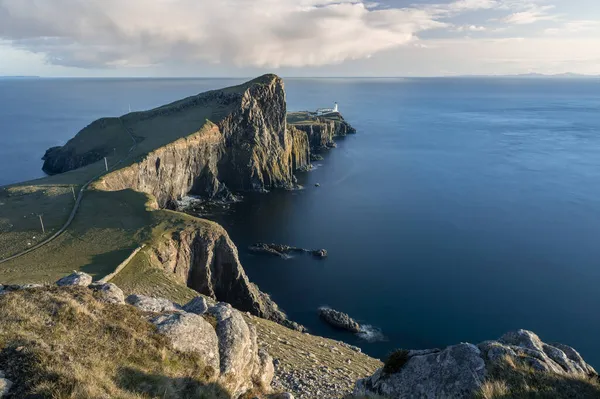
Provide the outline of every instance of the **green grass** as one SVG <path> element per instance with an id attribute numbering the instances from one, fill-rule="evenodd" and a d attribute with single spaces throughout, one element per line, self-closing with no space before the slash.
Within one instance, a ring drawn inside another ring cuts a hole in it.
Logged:
<path id="1" fill-rule="evenodd" d="M 84 193 L 84 199 L 76 217 L 67 231 L 50 243 L 15 260 L 0 264 L 0 283 L 15 283 L 52 282 L 74 270 L 82 270 L 98 278 L 110 273 L 136 248 L 150 236 L 154 220 L 152 212 L 146 208 L 147 196 L 130 190 L 115 192 L 104 192 L 91 190 Z"/>
<path id="2" fill-rule="evenodd" d="M 17 186 L 0 188 L 0 259 L 22 251 L 41 242 L 59 230 L 67 219 L 75 202 L 70 186 L 54 185 L 39 185 L 37 186 Z M 42 215 L 46 233 L 43 233 L 38 215 Z M 79 186 L 73 186 L 77 194 Z"/>
<path id="3" fill-rule="evenodd" d="M 141 251 L 134 257 L 130 263 L 110 281 L 120 287 L 127 295 L 136 294 L 166 298 L 181 305 L 185 304 L 200 294 L 177 281 L 173 275 L 169 274 L 163 269 L 152 265 L 148 257 L 149 248 Z"/>
<path id="4" fill-rule="evenodd" d="M 167 337 L 159 334 L 136 308 L 126 305 L 103 304 L 95 300 L 91 290 L 83 287 L 45 288 L 18 291 L 0 296 L 0 367 L 14 384 L 10 392 L 13 397 L 27 397 L 60 399 L 109 398 L 133 399 L 150 398 L 202 398 L 206 399 L 229 398 L 222 388 L 214 383 L 215 371 L 205 366 L 201 358 L 195 354 L 181 353 L 173 349 Z"/>

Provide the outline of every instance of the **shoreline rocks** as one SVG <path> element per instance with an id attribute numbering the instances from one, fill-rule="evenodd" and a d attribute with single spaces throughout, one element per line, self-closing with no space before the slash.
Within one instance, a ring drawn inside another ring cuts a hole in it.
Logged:
<path id="1" fill-rule="evenodd" d="M 362 330 L 360 324 L 353 319 L 347 314 L 342 312 L 337 311 L 333 309 L 325 307 L 321 307 L 319 310 L 319 317 L 329 324 L 336 328 L 346 330 L 354 333 L 358 333 Z"/>
<path id="2" fill-rule="evenodd" d="M 327 250 L 323 249 L 311 250 L 287 245 L 270 243 L 272 244 L 260 243 L 256 243 L 248 247 L 248 250 L 253 253 L 269 255 L 278 256 L 284 259 L 289 258 L 289 254 L 294 253 L 308 253 L 315 257 L 320 258 L 324 258 L 328 256 Z"/>

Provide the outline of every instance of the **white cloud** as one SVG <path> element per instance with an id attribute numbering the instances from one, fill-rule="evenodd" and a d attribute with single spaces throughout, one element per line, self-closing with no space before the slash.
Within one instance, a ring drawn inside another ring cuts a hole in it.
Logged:
<path id="1" fill-rule="evenodd" d="M 351 0 L 221 0 L 215 1 L 193 0 L 58 0 L 48 1 L 26 0 L 0 0 L 0 39 L 9 40 L 15 47 L 46 55 L 51 64 L 86 67 L 143 66 L 173 62 L 194 63 L 205 62 L 264 67 L 323 65 L 367 57 L 375 53 L 410 43 L 418 32 L 447 26 L 432 13 L 420 8 L 376 8 L 376 3 Z"/>
<path id="2" fill-rule="evenodd" d="M 525 11 L 516 12 L 502 19 L 503 22 L 510 24 L 518 25 L 531 24 L 539 21 L 548 20 L 553 20 L 557 18 L 557 15 L 550 14 L 547 12 L 555 8 L 554 6 L 550 5 L 545 6 L 531 5 L 529 9 Z"/>
<path id="3" fill-rule="evenodd" d="M 462 25 L 464 26 L 459 26 L 454 29 L 457 32 L 483 32 L 487 30 L 487 28 L 483 26 L 473 25 Z"/>
<path id="4" fill-rule="evenodd" d="M 554 28 L 549 28 L 544 31 L 546 34 L 553 35 L 562 35 L 582 33 L 589 33 L 595 31 L 600 31 L 600 21 L 594 20 L 576 20 L 563 23 L 560 27 Z"/>

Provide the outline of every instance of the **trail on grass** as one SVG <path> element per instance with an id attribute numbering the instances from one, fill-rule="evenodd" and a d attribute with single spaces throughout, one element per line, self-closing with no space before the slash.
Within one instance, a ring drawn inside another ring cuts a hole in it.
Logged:
<path id="1" fill-rule="evenodd" d="M 83 200 L 83 196 L 84 192 L 91 183 L 103 175 L 115 169 L 119 165 L 129 158 L 137 146 L 137 142 L 131 130 L 128 128 L 120 117 L 119 120 L 124 129 L 130 136 L 133 142 L 133 146 L 130 148 L 126 157 L 121 159 L 105 172 L 100 173 L 92 178 L 83 185 L 79 191 L 76 201 L 69 217 L 66 222 L 54 235 L 30 248 L 7 258 L 0 260 L 0 264 L 13 260 L 40 248 L 41 247 L 46 245 L 54 240 L 67 230 L 73 221 L 80 206 Z"/>

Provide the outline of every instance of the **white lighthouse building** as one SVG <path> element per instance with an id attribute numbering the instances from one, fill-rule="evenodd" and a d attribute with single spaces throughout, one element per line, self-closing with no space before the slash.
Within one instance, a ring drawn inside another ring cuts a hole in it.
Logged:
<path id="1" fill-rule="evenodd" d="M 321 116 L 326 115 L 332 113 L 338 113 L 339 111 L 337 102 L 335 102 L 333 108 L 320 108 L 316 110 L 316 114 L 317 116 Z"/>

